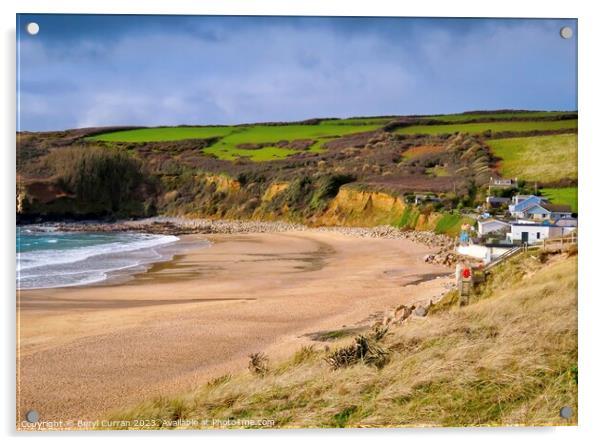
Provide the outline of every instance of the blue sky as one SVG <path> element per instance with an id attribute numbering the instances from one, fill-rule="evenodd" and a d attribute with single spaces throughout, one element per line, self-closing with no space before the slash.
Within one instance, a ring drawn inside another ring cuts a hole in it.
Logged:
<path id="1" fill-rule="evenodd" d="M 431 114 L 502 108 L 554 110 L 577 110 L 577 39 L 561 40 L 558 29 L 569 24 L 576 31 L 576 20 L 500 19 L 359 18 L 279 17 L 40 15 L 23 14 L 17 17 L 19 130 L 52 130 L 93 126 L 128 125 L 227 124 L 251 122 L 300 120 L 315 117 L 340 117 L 403 114 Z M 41 26 L 38 36 L 26 34 L 25 25 L 33 20 Z"/>

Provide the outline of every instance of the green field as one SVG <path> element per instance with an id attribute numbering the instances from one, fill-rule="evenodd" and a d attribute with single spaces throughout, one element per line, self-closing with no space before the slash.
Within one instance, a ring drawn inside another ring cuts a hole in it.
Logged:
<path id="1" fill-rule="evenodd" d="M 578 191 L 577 187 L 569 187 L 567 188 L 547 188 L 542 190 L 542 194 L 549 199 L 552 203 L 557 204 L 565 204 L 571 206 L 572 211 L 578 212 Z"/>
<path id="2" fill-rule="evenodd" d="M 428 119 L 455 122 L 459 122 L 477 119 L 506 119 L 518 117 L 523 118 L 543 118 L 556 116 L 573 113 L 574 112 L 556 111 L 534 111 L 532 112 L 514 112 L 492 113 L 457 114 L 444 115 L 424 116 L 424 118 Z"/>
<path id="3" fill-rule="evenodd" d="M 544 131 L 549 130 L 577 129 L 577 119 L 572 120 L 550 121 L 508 121 L 461 124 L 427 125 L 414 125 L 397 129 L 396 132 L 400 134 L 450 134 L 458 132 L 463 133 L 478 134 L 489 130 L 493 132 L 504 132 L 508 131 L 517 132 L 524 132 L 538 130 Z"/>
<path id="4" fill-rule="evenodd" d="M 495 155 L 501 158 L 500 171 L 504 177 L 516 177 L 529 181 L 550 182 L 566 178 L 577 179 L 577 134 L 565 134 L 563 135 L 556 135 L 492 140 L 487 142 Z"/>
<path id="5" fill-rule="evenodd" d="M 206 127 L 163 127 L 128 130 L 105 133 L 85 138 L 91 140 L 114 142 L 157 142 L 172 141 L 190 139 L 202 139 L 227 135 L 232 132 L 232 127 L 220 126 L 208 126 Z"/>
<path id="6" fill-rule="evenodd" d="M 221 139 L 203 151 L 212 154 L 223 160 L 234 160 L 241 157 L 245 157 L 255 161 L 264 161 L 285 158 L 300 151 L 274 146 L 268 146 L 257 149 L 248 149 L 237 147 L 241 144 L 253 144 L 276 143 L 283 140 L 290 141 L 305 139 L 310 139 L 315 141 L 308 151 L 320 151 L 324 142 L 336 137 L 361 132 L 371 131 L 380 128 L 379 124 L 372 123 L 368 120 L 361 124 L 343 123 L 336 121 L 325 121 L 317 125 L 260 125 L 217 127 L 168 127 L 128 130 L 102 134 L 87 138 L 91 140 L 117 142 L 138 142 L 171 141 L 199 138 L 219 137 Z"/>
<path id="7" fill-rule="evenodd" d="M 282 159 L 299 152 L 295 150 L 277 147 L 264 147 L 260 149 L 251 150 L 249 149 L 240 149 L 234 148 L 224 149 L 215 145 L 205 149 L 204 152 L 209 154 L 213 154 L 218 158 L 224 160 L 235 160 L 241 158 L 247 158 L 250 160 L 257 162 Z"/>
<path id="8" fill-rule="evenodd" d="M 238 148 L 238 144 L 250 143 L 254 144 L 263 143 L 276 143 L 283 140 L 291 141 L 303 139 L 310 139 L 316 141 L 308 150 L 316 153 L 321 150 L 323 143 L 338 136 L 342 136 L 354 133 L 369 131 L 379 128 L 379 125 L 346 125 L 334 124 L 329 121 L 316 125 L 292 125 L 276 126 L 258 125 L 246 127 L 233 127 L 238 129 L 226 136 L 205 150 L 206 153 L 211 153 L 222 159 L 232 160 L 241 157 L 246 157 L 255 161 L 264 161 L 284 158 L 299 152 L 291 149 L 269 146 L 253 150 Z"/>
<path id="9" fill-rule="evenodd" d="M 286 158 L 300 151 L 275 145 L 280 141 L 310 140 L 314 141 L 308 150 L 312 152 L 321 152 L 324 143 L 334 138 L 351 134 L 376 130 L 394 118 L 380 116 L 325 120 L 315 125 L 292 124 L 288 125 L 267 125 L 263 124 L 231 126 L 168 127 L 146 128 L 111 132 L 88 137 L 88 140 L 97 141 L 135 143 L 148 142 L 160 142 L 196 139 L 219 138 L 217 142 L 204 149 L 206 153 L 214 155 L 220 159 L 231 160 L 246 158 L 256 161 L 263 161 Z M 479 133 L 489 130 L 493 132 L 572 129 L 577 128 L 577 119 L 558 121 L 505 121 L 485 123 L 428 125 L 414 125 L 396 130 L 401 134 L 436 134 L 462 132 L 467 133 Z M 472 119 L 486 117 L 532 116 L 537 117 L 558 114 L 560 112 L 533 112 L 531 113 L 507 113 L 437 116 L 431 117 L 452 120 Z M 240 148 L 240 144 L 269 144 L 264 147 L 256 149 Z"/>

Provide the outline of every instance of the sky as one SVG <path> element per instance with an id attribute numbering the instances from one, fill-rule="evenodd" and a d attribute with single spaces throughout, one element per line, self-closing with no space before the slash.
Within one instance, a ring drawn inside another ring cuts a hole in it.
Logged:
<path id="1" fill-rule="evenodd" d="M 17 130 L 38 131 L 113 125 L 139 125 L 143 126 L 228 124 L 300 120 L 317 117 L 338 117 L 448 113 L 492 109 L 577 110 L 577 21 L 573 19 L 475 19 L 176 16 L 66 15 L 17 15 Z M 570 25 L 574 31 L 573 39 L 561 39 L 559 29 Z M 39 23 L 39 34 L 32 36 L 24 30 L 29 22 Z"/>

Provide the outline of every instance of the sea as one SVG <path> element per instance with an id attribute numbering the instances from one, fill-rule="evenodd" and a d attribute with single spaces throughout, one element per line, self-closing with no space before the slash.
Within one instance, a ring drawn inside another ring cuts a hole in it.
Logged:
<path id="1" fill-rule="evenodd" d="M 176 252 L 175 247 L 179 240 L 177 236 L 126 232 L 107 233 L 87 232 L 62 232 L 47 226 L 18 226 L 16 236 L 16 267 L 17 289 L 51 288 L 84 285 L 104 282 L 112 277 L 123 276 L 144 270 L 152 263 L 170 259 Z"/>

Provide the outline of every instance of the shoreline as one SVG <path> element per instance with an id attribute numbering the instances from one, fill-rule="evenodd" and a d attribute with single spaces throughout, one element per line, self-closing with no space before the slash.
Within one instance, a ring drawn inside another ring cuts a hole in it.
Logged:
<path id="1" fill-rule="evenodd" d="M 424 231 L 400 229 L 390 225 L 383 225 L 363 227 L 343 226 L 322 226 L 314 227 L 301 224 L 278 221 L 235 220 L 157 216 L 157 217 L 112 222 L 92 221 L 43 223 L 43 225 L 67 232 L 137 232 L 151 234 L 171 235 L 175 236 L 197 234 L 234 234 L 277 233 L 293 231 L 312 231 L 343 234 L 363 238 L 377 238 L 409 240 L 437 250 L 431 255 L 424 258 L 425 262 L 453 267 L 463 257 L 455 252 L 456 240 L 444 234 L 438 234 L 432 231 Z"/>
<path id="2" fill-rule="evenodd" d="M 249 354 L 263 350 L 272 359 L 283 358 L 303 345 L 317 343 L 309 337 L 317 332 L 360 327 L 379 319 L 398 305 L 422 302 L 437 298 L 451 286 L 450 268 L 425 263 L 423 257 L 433 249 L 408 240 L 357 236 L 328 230 L 309 229 L 276 233 L 213 234 L 202 236 L 213 243 L 210 248 L 195 249 L 161 263 L 155 263 L 146 271 L 121 284 L 21 291 L 19 302 L 19 411 L 35 407 L 47 418 L 96 418 L 112 410 L 162 394 L 171 394 L 192 389 L 213 377 L 246 368 Z M 199 235 L 184 235 L 193 239 Z"/>

